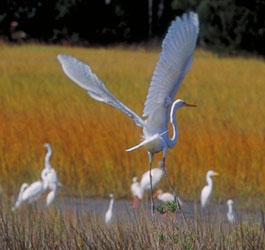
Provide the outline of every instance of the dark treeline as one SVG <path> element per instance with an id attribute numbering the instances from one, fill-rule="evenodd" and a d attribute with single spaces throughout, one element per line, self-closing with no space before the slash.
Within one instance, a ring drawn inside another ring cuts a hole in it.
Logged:
<path id="1" fill-rule="evenodd" d="M 205 47 L 228 54 L 233 54 L 241 52 L 249 52 L 265 56 L 265 0 L 254 0 L 248 1 L 240 0 L 129 0 L 0 0 L 0 39 L 8 41 L 34 41 L 52 43 L 66 43 L 76 45 L 103 45 L 121 43 L 133 43 L 146 42 L 156 38 L 160 39 L 164 36 L 170 23 L 177 16 L 192 9 L 199 14 L 200 22 L 200 29 L 199 42 L 200 46 Z"/>

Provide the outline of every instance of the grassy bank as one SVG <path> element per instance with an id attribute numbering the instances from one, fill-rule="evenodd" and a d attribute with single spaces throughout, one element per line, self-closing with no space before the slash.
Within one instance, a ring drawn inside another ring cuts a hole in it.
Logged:
<path id="1" fill-rule="evenodd" d="M 104 224 L 103 217 L 92 213 L 77 213 L 74 208 L 70 211 L 59 212 L 59 210 L 52 209 L 46 210 L 37 210 L 30 207 L 22 207 L 15 212 L 11 212 L 9 203 L 2 200 L 0 210 L 0 241 L 1 249 L 160 249 L 225 249 L 245 250 L 250 249 L 264 249 L 265 245 L 264 230 L 264 214 L 261 213 L 259 218 L 263 218 L 259 222 L 254 219 L 244 220 L 239 220 L 234 224 L 230 224 L 219 213 L 210 215 L 205 218 L 195 214 L 195 218 L 187 218 L 187 224 L 183 223 L 182 217 L 170 214 L 165 217 L 157 214 L 153 223 L 146 214 L 146 211 L 140 211 L 137 217 L 132 215 L 125 218 L 115 217 L 113 222 L 108 225 Z"/>
<path id="2" fill-rule="evenodd" d="M 42 145 L 46 142 L 50 143 L 54 151 L 51 162 L 58 172 L 60 180 L 64 185 L 64 192 L 68 194 L 84 194 L 92 196 L 102 196 L 111 192 L 120 197 L 130 197 L 130 187 L 132 176 L 139 176 L 148 169 L 148 161 L 145 148 L 126 154 L 125 149 L 137 144 L 140 139 L 141 131 L 130 118 L 106 105 L 92 100 L 84 91 L 74 84 L 64 75 L 56 58 L 57 53 L 70 54 L 89 64 L 112 92 L 112 93 L 141 116 L 143 106 L 153 70 L 159 55 L 159 50 L 151 51 L 115 48 L 103 49 L 90 49 L 33 45 L 20 47 L 0 45 L 0 181 L 2 188 L 8 192 L 17 191 L 22 182 L 36 181 L 43 166 L 45 151 Z M 258 197 L 264 198 L 265 169 L 264 140 L 265 103 L 264 92 L 265 66 L 263 61 L 250 58 L 219 58 L 205 51 L 199 50 L 195 54 L 194 63 L 179 91 L 177 97 L 198 105 L 197 109 L 182 109 L 177 112 L 179 131 L 179 140 L 177 146 L 169 151 L 167 160 L 168 172 L 181 197 L 185 199 L 198 199 L 201 189 L 205 183 L 205 175 L 208 169 L 212 169 L 220 173 L 220 177 L 216 178 L 213 199 L 224 200 L 231 198 L 244 200 L 244 203 Z M 164 190 L 169 189 L 165 181 L 160 184 Z M 157 162 L 162 155 L 156 155 Z"/>

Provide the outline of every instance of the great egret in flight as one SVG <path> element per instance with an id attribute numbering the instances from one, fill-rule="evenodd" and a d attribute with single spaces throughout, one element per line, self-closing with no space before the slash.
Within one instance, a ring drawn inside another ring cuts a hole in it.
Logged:
<path id="1" fill-rule="evenodd" d="M 233 209 L 233 200 L 229 199 L 227 202 L 228 210 L 227 214 L 227 218 L 229 222 L 234 223 L 235 221 L 235 217 Z"/>
<path id="2" fill-rule="evenodd" d="M 182 18 L 178 17 L 172 22 L 164 39 L 162 45 L 162 51 L 154 72 L 152 78 L 144 106 L 143 115 L 147 119 L 144 120 L 110 93 L 101 80 L 93 73 L 88 65 L 68 55 L 58 55 L 57 57 L 62 66 L 64 73 L 72 80 L 81 87 L 85 89 L 91 97 L 98 101 L 104 102 L 122 111 L 135 121 L 136 125 L 143 128 L 143 141 L 137 145 L 126 151 L 132 151 L 142 146 L 146 147 L 149 158 L 150 169 L 152 168 L 153 154 L 163 151 L 163 164 L 165 167 L 165 159 L 169 148 L 175 147 L 178 137 L 178 132 L 175 112 L 181 107 L 193 107 L 196 105 L 188 104 L 180 99 L 174 100 L 175 96 L 184 77 L 189 70 L 192 64 L 193 58 L 192 54 L 195 47 L 199 30 L 198 14 L 191 12 L 182 15 Z M 170 137 L 168 131 L 168 123 L 171 123 L 173 130 L 173 136 Z M 153 177 L 150 174 L 150 179 Z"/>
<path id="3" fill-rule="evenodd" d="M 213 176 L 217 176 L 220 174 L 211 170 L 209 170 L 206 175 L 206 177 L 207 185 L 202 189 L 201 196 L 201 204 L 202 208 L 204 208 L 208 202 L 210 198 L 212 190 L 213 184 L 211 177 Z"/>
<path id="4" fill-rule="evenodd" d="M 143 193 L 141 189 L 140 184 L 138 181 L 137 177 L 134 177 L 133 180 L 133 182 L 131 186 L 131 190 L 133 197 L 133 202 L 131 207 L 133 208 L 137 208 L 139 203 L 139 200 L 141 200 L 143 195 Z"/>
<path id="5" fill-rule="evenodd" d="M 109 195 L 110 200 L 109 207 L 105 215 L 105 223 L 108 224 L 111 222 L 112 218 L 112 213 L 114 201 L 114 195 L 112 194 Z"/>

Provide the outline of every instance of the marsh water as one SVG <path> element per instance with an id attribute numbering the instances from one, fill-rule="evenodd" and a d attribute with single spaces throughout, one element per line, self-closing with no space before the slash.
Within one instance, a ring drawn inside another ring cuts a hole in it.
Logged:
<path id="1" fill-rule="evenodd" d="M 71 197 L 58 197 L 52 206 L 61 210 L 61 212 L 75 212 L 81 214 L 87 214 L 90 216 L 97 216 L 103 219 L 108 208 L 109 204 L 109 199 L 98 198 L 98 199 L 87 198 Z M 199 203 L 185 202 L 182 207 L 183 214 L 184 213 L 186 218 L 192 218 L 196 215 L 206 219 L 209 218 L 217 218 L 221 219 L 225 222 L 227 222 L 226 214 L 228 209 L 226 204 L 220 204 L 210 203 L 206 208 L 202 210 Z M 113 208 L 113 216 L 115 220 L 120 219 L 131 219 L 137 217 L 140 213 L 150 218 L 150 206 L 147 200 L 142 201 L 142 202 L 136 210 L 131 208 L 132 201 L 128 200 L 121 199 L 119 200 L 115 200 Z M 250 221 L 254 223 L 258 223 L 261 224 L 263 220 L 261 210 L 238 210 L 235 205 L 234 211 L 236 220 Z M 180 211 L 176 211 L 177 218 L 182 216 Z M 164 204 L 156 200 L 154 205 Z"/>

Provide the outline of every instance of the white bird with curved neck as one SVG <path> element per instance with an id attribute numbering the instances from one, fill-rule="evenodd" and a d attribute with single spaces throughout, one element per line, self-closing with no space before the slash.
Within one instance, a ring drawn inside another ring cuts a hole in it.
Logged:
<path id="1" fill-rule="evenodd" d="M 195 107 L 196 105 L 188 104 L 179 99 L 174 102 L 173 101 L 184 77 L 191 67 L 193 60 L 193 52 L 195 48 L 199 30 L 199 24 L 198 15 L 193 12 L 182 14 L 182 18 L 178 17 L 172 22 L 162 43 L 162 51 L 154 71 L 144 106 L 143 116 L 147 120 L 141 119 L 137 114 L 111 94 L 102 81 L 93 73 L 88 65 L 71 56 L 62 54 L 57 56 L 64 72 L 68 77 L 78 85 L 86 90 L 89 95 L 95 100 L 106 103 L 120 110 L 133 119 L 137 126 L 143 127 L 143 141 L 137 145 L 125 151 L 131 151 L 143 146 L 145 146 L 148 153 L 150 170 L 152 167 L 154 153 L 163 152 L 163 164 L 165 167 L 165 161 L 168 149 L 174 147 L 178 138 L 178 132 L 176 120 L 176 111 L 181 107 Z M 168 134 L 168 123 L 170 122 L 173 128 L 173 135 L 171 139 Z M 150 174 L 150 183 L 152 178 Z"/>
<path id="2" fill-rule="evenodd" d="M 201 205 L 203 209 L 207 204 L 209 202 L 212 191 L 213 186 L 213 182 L 211 178 L 213 176 L 217 176 L 220 174 L 212 170 L 209 170 L 206 175 L 206 177 L 207 185 L 202 189 L 201 196 Z"/>

